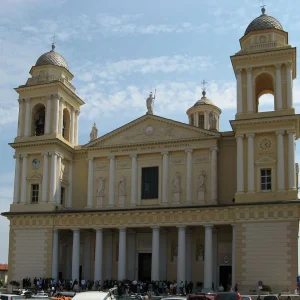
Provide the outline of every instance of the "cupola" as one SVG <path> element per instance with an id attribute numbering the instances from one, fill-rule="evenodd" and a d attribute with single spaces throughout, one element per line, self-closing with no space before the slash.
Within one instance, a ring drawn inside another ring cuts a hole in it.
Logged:
<path id="1" fill-rule="evenodd" d="M 213 103 L 210 99 L 206 97 L 206 91 L 204 86 L 205 82 L 204 80 L 203 83 L 203 87 L 202 96 L 192 107 L 187 110 L 187 114 L 189 119 L 189 124 L 206 130 L 219 131 L 219 118 L 221 113 L 221 109 L 215 105 Z"/>

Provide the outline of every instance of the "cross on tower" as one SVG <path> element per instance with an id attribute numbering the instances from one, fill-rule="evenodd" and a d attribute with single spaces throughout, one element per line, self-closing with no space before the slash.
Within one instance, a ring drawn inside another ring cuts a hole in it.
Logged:
<path id="1" fill-rule="evenodd" d="M 204 98 L 206 94 L 206 85 L 207 83 L 204 79 L 201 83 L 202 87 L 202 94 Z"/>
<path id="2" fill-rule="evenodd" d="M 262 14 L 266 13 L 265 12 L 265 6 L 267 5 L 264 4 L 264 0 L 262 0 L 261 3 L 263 5 L 259 6 L 261 7 Z"/>
<path id="3" fill-rule="evenodd" d="M 54 52 L 55 46 L 55 41 L 57 37 L 54 33 L 52 37 L 51 36 L 52 42 L 52 49 Z"/>

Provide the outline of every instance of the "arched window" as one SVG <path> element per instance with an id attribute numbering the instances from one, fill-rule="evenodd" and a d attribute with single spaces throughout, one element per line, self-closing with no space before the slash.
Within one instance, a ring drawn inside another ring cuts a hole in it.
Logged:
<path id="1" fill-rule="evenodd" d="M 67 108 L 66 107 L 63 111 L 62 129 L 62 133 L 61 133 L 65 140 L 70 141 L 70 114 Z"/>
<path id="2" fill-rule="evenodd" d="M 256 108 L 256 112 L 270 111 L 274 111 L 275 109 L 274 88 L 274 84 L 273 79 L 271 75 L 267 73 L 263 73 L 259 75 L 258 75 L 255 81 L 255 90 Z"/>
<path id="3" fill-rule="evenodd" d="M 42 104 L 38 104 L 33 108 L 32 113 L 32 135 L 35 136 L 39 136 L 44 135 L 45 129 L 45 106 Z"/>

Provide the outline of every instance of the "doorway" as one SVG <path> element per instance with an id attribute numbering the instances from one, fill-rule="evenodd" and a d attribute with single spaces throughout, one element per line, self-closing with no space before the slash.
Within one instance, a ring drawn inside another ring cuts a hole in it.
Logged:
<path id="1" fill-rule="evenodd" d="M 151 281 L 151 275 L 152 257 L 152 253 L 139 253 L 138 256 L 138 280 L 143 281 Z"/>
<path id="2" fill-rule="evenodd" d="M 229 291 L 228 287 L 231 286 L 231 280 L 232 270 L 232 266 L 220 266 L 219 269 L 219 285 L 223 284 L 221 285 L 224 287 L 224 291 Z"/>

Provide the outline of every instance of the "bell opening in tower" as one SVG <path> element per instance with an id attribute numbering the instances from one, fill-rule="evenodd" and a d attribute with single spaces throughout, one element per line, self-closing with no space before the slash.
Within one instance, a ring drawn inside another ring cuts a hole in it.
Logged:
<path id="1" fill-rule="evenodd" d="M 45 106 L 41 104 L 40 104 L 36 106 L 33 111 L 34 113 L 33 135 L 35 136 L 39 136 L 44 135 L 45 129 Z"/>

